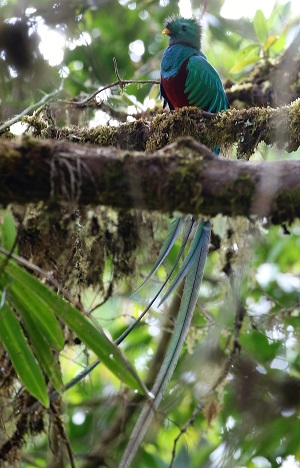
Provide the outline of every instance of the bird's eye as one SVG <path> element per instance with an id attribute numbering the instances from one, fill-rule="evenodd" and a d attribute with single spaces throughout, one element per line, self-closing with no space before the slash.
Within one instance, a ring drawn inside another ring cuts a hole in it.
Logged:
<path id="1" fill-rule="evenodd" d="M 186 31 L 187 30 L 187 26 L 183 25 L 184 26 L 181 26 L 182 31 Z"/>

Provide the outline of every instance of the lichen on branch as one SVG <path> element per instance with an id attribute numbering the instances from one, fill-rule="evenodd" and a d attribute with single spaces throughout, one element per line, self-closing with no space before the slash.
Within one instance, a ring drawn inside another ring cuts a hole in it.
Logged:
<path id="1" fill-rule="evenodd" d="M 143 152 L 121 150 L 114 147 L 102 147 L 49 140 L 25 139 L 20 143 L 0 139 L 0 202 L 4 205 L 15 202 L 22 204 L 42 201 L 49 205 L 61 204 L 72 207 L 105 205 L 120 209 L 142 209 L 169 213 L 175 211 L 212 216 L 219 214 L 234 216 L 269 216 L 276 223 L 292 220 L 296 217 L 300 217 L 300 161 L 251 162 L 230 160 L 217 156 L 207 147 L 188 137 L 167 146 L 161 151 Z"/>
<path id="2" fill-rule="evenodd" d="M 295 151 L 300 145 L 300 123 L 299 119 L 300 107 L 300 98 L 287 106 L 275 109 L 269 107 L 265 108 L 255 107 L 243 110 L 230 109 L 220 113 L 212 118 L 207 118 L 198 108 L 185 108 L 179 109 L 168 115 L 159 115 L 153 120 L 146 145 L 149 150 L 157 150 L 183 136 L 190 136 L 211 148 L 217 145 L 226 150 L 236 143 L 238 156 L 247 159 L 253 154 L 259 143 L 263 142 L 268 145 L 275 145 L 279 148 L 283 148 L 288 152 Z"/>
<path id="3" fill-rule="evenodd" d="M 102 125 L 90 129 L 73 126 L 58 128 L 53 124 L 49 125 L 45 122 L 41 123 L 42 117 L 30 117 L 26 119 L 34 130 L 34 136 L 80 143 L 90 143 L 102 146 L 113 146 L 120 149 L 143 151 L 156 151 L 173 142 L 178 138 L 189 136 L 211 148 L 216 145 L 227 151 L 235 144 L 237 151 L 237 157 L 248 159 L 255 151 L 259 143 L 263 142 L 268 145 L 274 145 L 288 152 L 296 151 L 300 144 L 300 121 L 298 117 L 300 113 L 300 98 L 289 104 L 276 109 L 269 107 L 253 107 L 241 110 L 231 109 L 215 115 L 205 113 L 196 108 L 186 107 L 170 112 L 159 113 L 150 121 L 143 119 L 121 124 L 115 127 Z"/>

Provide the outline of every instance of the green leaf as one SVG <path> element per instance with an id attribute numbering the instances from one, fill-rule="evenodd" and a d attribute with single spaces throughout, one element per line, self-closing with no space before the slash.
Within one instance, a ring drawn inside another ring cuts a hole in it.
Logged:
<path id="1" fill-rule="evenodd" d="M 279 347 L 281 346 L 281 342 L 276 342 L 270 343 L 267 337 L 263 334 L 255 330 L 240 336 L 240 343 L 244 352 L 250 354 L 256 360 L 262 363 L 268 362 L 275 358 L 278 352 Z"/>
<path id="2" fill-rule="evenodd" d="M 274 35 L 272 35 L 268 37 L 264 45 L 263 50 L 265 52 L 267 52 L 270 48 L 277 40 L 278 38 Z"/>
<path id="3" fill-rule="evenodd" d="M 237 74 L 243 71 L 248 65 L 256 63 L 260 61 L 261 59 L 261 57 L 257 55 L 255 55 L 246 58 L 237 63 L 230 69 L 230 73 L 235 74 Z"/>
<path id="4" fill-rule="evenodd" d="M 268 26 L 267 21 L 264 14 L 261 10 L 257 10 L 253 22 L 254 29 L 256 34 L 256 36 L 260 44 L 264 44 L 266 39 L 268 35 Z"/>
<path id="5" fill-rule="evenodd" d="M 292 27 L 289 23 L 291 16 L 291 3 L 292 2 L 288 1 L 284 4 L 276 2 L 272 11 L 267 21 L 268 23 L 269 30 L 283 31 L 281 30 Z"/>
<path id="6" fill-rule="evenodd" d="M 36 356 L 42 368 L 49 378 L 54 388 L 60 393 L 62 393 L 64 387 L 62 377 L 60 370 L 59 365 L 54 356 L 49 346 L 44 337 L 40 331 L 36 321 L 31 318 L 30 314 L 24 314 L 23 319 L 25 328 Z"/>
<path id="7" fill-rule="evenodd" d="M 12 214 L 10 209 L 7 209 L 6 212 L 1 228 L 1 235 L 2 245 L 6 250 L 11 251 L 14 245 L 17 236 L 17 232 L 13 215 Z M 15 253 L 17 253 L 17 248 L 15 245 L 14 252 Z"/>
<path id="8" fill-rule="evenodd" d="M 57 314 L 82 341 L 97 355 L 110 371 L 114 373 L 118 378 L 132 388 L 137 390 L 141 393 L 147 393 L 147 390 L 133 367 L 123 355 L 118 347 L 112 342 L 108 338 L 103 331 L 93 326 L 89 320 L 82 314 L 68 303 L 63 301 L 61 304 L 57 304 L 55 311 Z"/>
<path id="9" fill-rule="evenodd" d="M 260 48 L 261 48 L 260 44 L 252 44 L 248 45 L 242 49 L 240 51 L 237 56 L 237 62 L 239 62 L 244 59 L 251 54 L 251 53 L 256 52 L 256 55 L 259 55 Z"/>
<path id="10" fill-rule="evenodd" d="M 6 272 L 13 280 L 9 291 L 12 301 L 15 301 L 17 307 L 21 305 L 20 300 L 20 296 L 24 307 L 30 307 L 30 303 L 40 305 L 40 311 L 47 314 L 48 319 L 50 320 L 50 311 L 54 313 L 98 356 L 113 374 L 126 384 L 142 393 L 148 392 L 147 391 L 135 370 L 123 355 L 119 348 L 112 342 L 108 338 L 103 331 L 95 327 L 91 323 L 84 315 L 31 275 L 16 265 L 10 262 L 6 268 Z M 32 312 L 37 324 L 38 314 L 33 305 L 29 310 Z M 20 294 L 21 282 L 27 288 L 24 294 Z M 46 320 L 46 316 L 39 320 L 43 325 L 43 334 L 46 330 L 44 320 Z M 13 281 L 18 281 L 18 288 L 17 288 Z M 25 299 L 25 293 L 28 294 L 28 300 Z M 51 326 L 48 331 L 53 331 Z"/>
<path id="11" fill-rule="evenodd" d="M 29 316 L 45 339 L 48 345 L 59 351 L 63 349 L 64 345 L 64 337 L 60 326 L 56 318 L 51 309 L 39 298 L 21 283 L 15 280 L 11 286 L 10 290 L 8 292 L 9 298 L 11 302 L 18 311 L 24 320 L 28 316 Z"/>
<path id="12" fill-rule="evenodd" d="M 19 377 L 22 383 L 29 392 L 46 407 L 49 408 L 49 400 L 47 392 L 47 388 L 41 371 L 29 346 L 28 345 L 20 325 L 12 310 L 11 310 L 5 302 L 0 309 L 0 338 L 9 355 L 15 370 Z"/>
<path id="13" fill-rule="evenodd" d="M 277 39 L 272 45 L 272 52 L 275 53 L 282 53 L 285 49 L 287 38 L 287 36 L 285 32 L 277 37 Z"/>
<path id="14" fill-rule="evenodd" d="M 48 343 L 58 350 L 64 349 L 64 337 L 60 326 L 55 316 L 51 307 L 44 299 L 42 295 L 35 294 L 35 285 L 41 283 L 37 279 L 15 264 L 10 261 L 3 276 L 3 278 L 10 277 L 10 286 L 8 293 L 11 301 L 22 316 L 23 317 L 29 313 Z"/>

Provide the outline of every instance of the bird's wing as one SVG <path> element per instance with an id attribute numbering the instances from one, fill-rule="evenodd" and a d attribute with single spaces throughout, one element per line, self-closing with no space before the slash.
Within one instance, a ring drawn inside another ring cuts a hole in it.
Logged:
<path id="1" fill-rule="evenodd" d="M 168 103 L 168 105 L 170 110 L 174 110 L 174 108 L 172 104 L 169 100 L 163 86 L 162 81 L 160 84 L 160 94 L 162 99 L 163 97 L 163 109 L 165 108 Z"/>
<path id="2" fill-rule="evenodd" d="M 220 78 L 217 72 L 212 65 L 208 62 L 203 53 L 203 55 L 192 56 L 188 61 L 187 66 L 187 77 L 186 81 L 185 92 L 188 96 L 188 100 L 191 105 L 198 107 L 209 112 L 216 113 L 226 109 L 229 107 L 228 101 Z"/>

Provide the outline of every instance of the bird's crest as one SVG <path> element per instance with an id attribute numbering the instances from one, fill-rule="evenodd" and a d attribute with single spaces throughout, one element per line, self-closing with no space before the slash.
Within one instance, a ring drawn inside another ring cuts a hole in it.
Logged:
<path id="1" fill-rule="evenodd" d="M 164 24 L 164 28 L 163 33 L 168 35 L 170 38 L 170 45 L 177 44 L 183 44 L 188 45 L 194 47 L 198 49 L 201 47 L 201 35 L 202 29 L 200 24 L 196 18 L 185 18 L 180 15 L 171 15 L 165 19 Z"/>
<path id="2" fill-rule="evenodd" d="M 190 18 L 185 18 L 182 16 L 178 14 L 173 14 L 165 18 L 165 19 L 163 24 L 165 28 L 169 28 L 168 27 L 171 23 L 176 22 L 180 23 L 182 22 L 186 22 L 192 25 L 193 25 L 201 30 L 201 25 L 199 21 L 194 17 Z"/>

